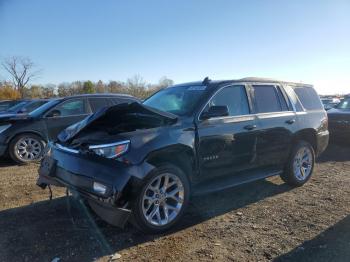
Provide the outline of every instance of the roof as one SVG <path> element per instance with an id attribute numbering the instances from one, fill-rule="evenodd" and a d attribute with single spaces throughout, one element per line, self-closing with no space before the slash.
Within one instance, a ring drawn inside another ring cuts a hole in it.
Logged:
<path id="1" fill-rule="evenodd" d="M 132 96 L 127 94 L 113 93 L 95 93 L 93 94 L 80 94 L 71 96 L 63 97 L 62 97 L 63 99 L 70 98 L 88 97 L 102 97 L 109 96 L 118 97 L 129 98 L 138 99 Z"/>
<path id="2" fill-rule="evenodd" d="M 261 83 L 272 83 L 281 84 L 279 83 L 294 85 L 299 85 L 297 86 L 303 85 L 308 86 L 312 86 L 312 85 L 301 83 L 291 82 L 278 80 L 276 79 L 265 78 L 257 77 L 244 77 L 246 78 L 227 80 L 210 80 L 209 85 L 215 86 L 227 83 L 238 83 L 242 82 Z M 194 81 L 196 82 L 191 82 L 179 84 L 178 84 L 174 86 L 194 85 L 201 85 L 204 83 L 201 81 Z"/>

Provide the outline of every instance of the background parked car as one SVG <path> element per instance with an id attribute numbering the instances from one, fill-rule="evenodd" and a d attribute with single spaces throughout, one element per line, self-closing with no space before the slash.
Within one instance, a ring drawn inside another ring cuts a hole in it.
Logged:
<path id="1" fill-rule="evenodd" d="M 2 100 L 4 101 L 0 101 L 0 112 L 6 111 L 7 110 L 11 107 L 14 106 L 19 103 L 23 101 L 24 100 Z"/>
<path id="2" fill-rule="evenodd" d="M 321 98 L 321 100 L 323 104 L 325 110 L 328 110 L 335 107 L 336 105 L 340 103 L 340 99 L 336 98 Z"/>
<path id="3" fill-rule="evenodd" d="M 6 111 L 0 112 L 0 114 L 12 114 L 29 113 L 35 110 L 36 109 L 49 101 L 49 99 L 35 99 L 33 100 L 23 100 L 15 105 L 7 109 Z"/>
<path id="4" fill-rule="evenodd" d="M 95 94 L 93 95 L 81 95 L 63 98 L 54 99 L 41 106 L 27 115 L 6 115 L 0 116 L 0 156 L 6 155 L 7 151 L 12 159 L 19 163 L 25 163 L 40 160 L 45 145 L 48 141 L 56 138 L 57 134 L 68 126 L 73 124 L 81 120 L 92 113 L 103 107 L 138 100 L 132 96 L 119 94 Z"/>
<path id="5" fill-rule="evenodd" d="M 350 135 L 350 97 L 345 97 L 337 106 L 333 108 L 328 111 L 327 112 L 329 120 L 329 129 L 331 138 L 335 140 L 344 140 L 344 143 L 345 142 L 349 141 Z"/>

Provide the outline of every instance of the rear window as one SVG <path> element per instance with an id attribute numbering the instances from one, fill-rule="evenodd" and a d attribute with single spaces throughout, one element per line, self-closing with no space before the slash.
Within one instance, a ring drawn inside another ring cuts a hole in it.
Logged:
<path id="1" fill-rule="evenodd" d="M 299 99 L 301 103 L 306 110 L 319 110 L 323 109 L 323 106 L 319 97 L 315 90 L 311 87 L 302 86 L 298 86 L 293 88 Z"/>
<path id="2" fill-rule="evenodd" d="M 253 88 L 255 103 L 257 113 L 259 113 L 278 112 L 282 110 L 281 107 L 279 99 L 275 86 L 269 85 L 261 85 L 255 86 L 254 84 Z"/>

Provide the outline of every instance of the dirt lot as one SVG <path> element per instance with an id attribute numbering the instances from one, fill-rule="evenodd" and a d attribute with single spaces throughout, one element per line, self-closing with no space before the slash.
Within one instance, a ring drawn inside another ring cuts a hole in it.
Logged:
<path id="1" fill-rule="evenodd" d="M 92 219 L 84 207 L 66 197 L 63 190 L 54 189 L 54 200 L 48 201 L 48 190 L 43 191 L 35 185 L 37 165 L 17 166 L 7 161 L 0 162 L 0 261 L 50 261 L 57 257 L 64 261 L 109 261 L 109 254 L 120 253 L 122 261 L 196 261 L 200 260 L 247 261 L 264 261 L 268 260 L 287 261 L 348 261 L 350 256 L 350 147 L 331 145 L 319 160 L 313 178 L 302 188 L 293 188 L 286 186 L 278 177 L 249 184 L 222 192 L 195 199 L 181 224 L 173 231 L 166 235 L 144 236 L 130 226 L 122 230 L 107 225 L 100 220 Z M 69 213 L 67 207 L 69 202 L 72 206 Z"/>

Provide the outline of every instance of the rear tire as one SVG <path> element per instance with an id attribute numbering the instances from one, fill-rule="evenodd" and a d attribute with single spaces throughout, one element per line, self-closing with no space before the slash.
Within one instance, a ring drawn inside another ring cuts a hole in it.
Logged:
<path id="1" fill-rule="evenodd" d="M 301 140 L 293 148 L 287 164 L 284 172 L 281 176 L 282 180 L 288 184 L 294 186 L 301 186 L 307 182 L 310 178 L 312 174 L 314 168 L 315 162 L 315 153 L 313 148 L 310 143 L 305 141 Z"/>
<path id="2" fill-rule="evenodd" d="M 40 161 L 42 157 L 45 146 L 45 141 L 40 137 L 34 134 L 22 134 L 17 136 L 10 142 L 9 147 L 9 154 L 12 159 L 16 162 L 20 164 L 25 164 Z"/>
<path id="3" fill-rule="evenodd" d="M 167 231 L 175 224 L 179 221 L 188 205 L 190 194 L 190 184 L 187 176 L 181 169 L 171 164 L 163 164 L 153 170 L 142 185 L 133 205 L 132 209 L 133 217 L 131 221 L 137 228 L 146 233 L 157 234 Z"/>

